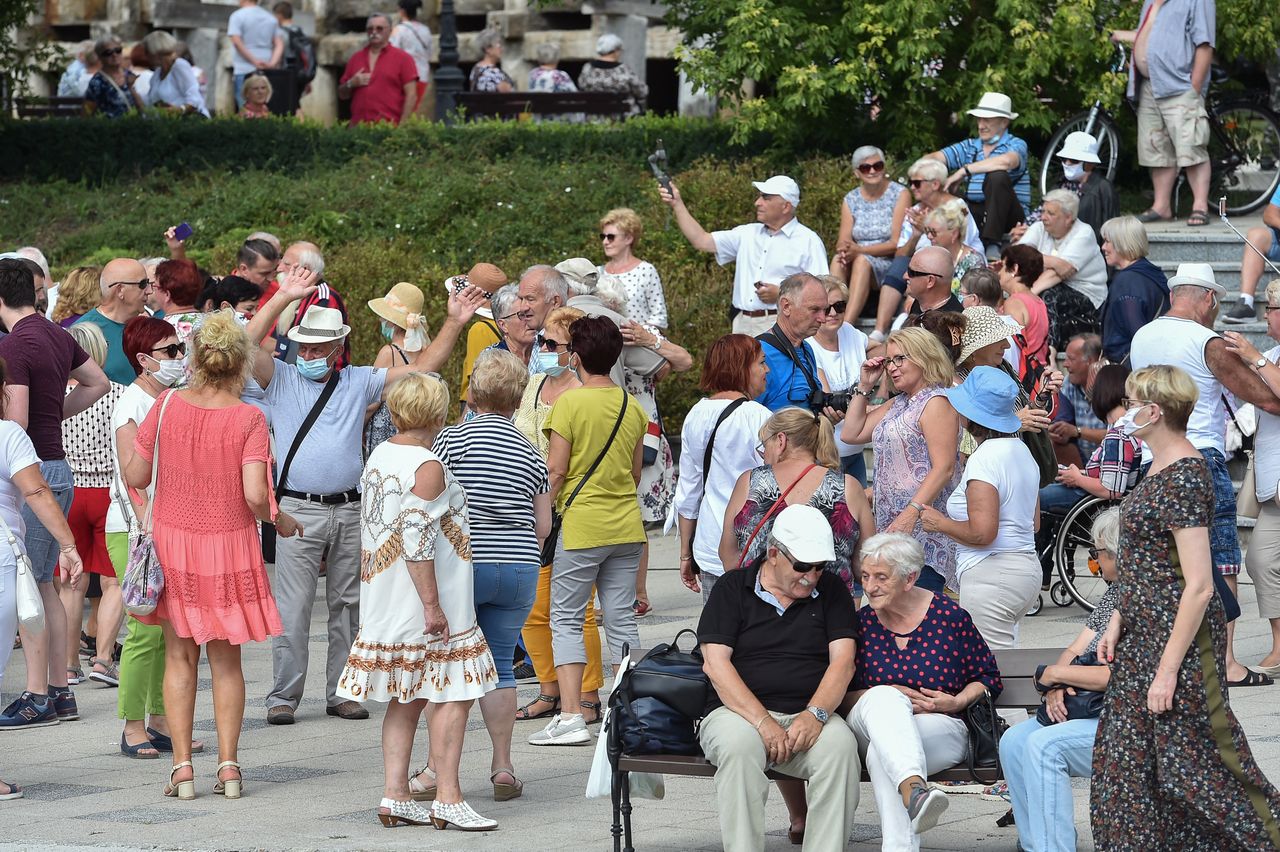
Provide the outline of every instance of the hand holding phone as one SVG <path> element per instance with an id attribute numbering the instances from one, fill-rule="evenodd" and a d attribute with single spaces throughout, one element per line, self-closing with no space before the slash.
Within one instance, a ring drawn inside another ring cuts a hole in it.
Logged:
<path id="1" fill-rule="evenodd" d="M 176 226 L 173 231 L 173 238 L 181 242 L 185 242 L 192 234 L 193 230 L 189 223 L 184 222 Z"/>

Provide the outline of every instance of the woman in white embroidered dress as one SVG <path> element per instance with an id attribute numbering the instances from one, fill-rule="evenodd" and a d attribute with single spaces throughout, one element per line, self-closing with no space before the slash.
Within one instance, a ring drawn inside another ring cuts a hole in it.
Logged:
<path id="1" fill-rule="evenodd" d="M 414 374 L 401 381 L 386 398 L 398 434 L 373 449 L 362 476 L 361 625 L 336 692 L 345 699 L 389 703 L 383 725 L 385 790 L 377 815 L 384 826 L 433 824 L 473 831 L 493 830 L 497 822 L 477 815 L 462 798 L 458 775 L 466 721 L 472 702 L 497 686 L 497 673 L 489 647 L 477 624 L 474 603 L 470 540 L 464 490 L 430 449 L 449 409 L 449 392 L 435 375 Z M 429 715 L 430 763 L 436 774 L 436 794 L 430 810 L 410 798 L 409 768 L 417 722 L 428 702 L 433 705 Z"/>

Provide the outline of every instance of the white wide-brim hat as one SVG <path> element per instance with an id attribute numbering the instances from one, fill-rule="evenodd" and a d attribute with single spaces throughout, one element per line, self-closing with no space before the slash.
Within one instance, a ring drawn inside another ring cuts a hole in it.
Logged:
<path id="1" fill-rule="evenodd" d="M 1097 153 L 1100 144 L 1091 134 L 1081 131 L 1077 131 L 1069 134 L 1064 141 L 1062 148 L 1055 155 L 1055 157 L 1096 164 L 1101 162 Z"/>
<path id="2" fill-rule="evenodd" d="M 286 334 L 290 340 L 300 343 L 325 343 L 340 340 L 349 335 L 351 328 L 342 321 L 342 313 L 337 309 L 313 305 L 308 309 L 299 325 L 289 330 Z"/>
<path id="3" fill-rule="evenodd" d="M 1211 290 L 1221 297 L 1226 295 L 1227 291 L 1225 286 L 1217 282 L 1212 266 L 1208 263 L 1190 263 L 1180 263 L 1174 276 L 1169 279 L 1167 287 L 1171 290 L 1179 286 L 1196 286 Z"/>
<path id="4" fill-rule="evenodd" d="M 997 92 L 986 92 L 981 96 L 978 106 L 968 111 L 968 115 L 978 117 L 997 117 L 1012 120 L 1018 118 L 1018 113 L 1012 111 L 1012 101 L 1007 95 Z"/>

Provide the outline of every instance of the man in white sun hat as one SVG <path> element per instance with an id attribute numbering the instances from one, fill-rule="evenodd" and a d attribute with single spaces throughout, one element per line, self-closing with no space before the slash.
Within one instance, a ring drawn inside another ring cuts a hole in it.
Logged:
<path id="1" fill-rule="evenodd" d="M 269 411 L 280 461 L 275 480 L 279 504 L 293 521 L 282 522 L 278 529 L 273 589 L 284 631 L 273 640 L 274 683 L 266 699 L 268 723 L 293 724 L 306 679 L 311 612 L 317 588 L 320 565 L 327 548 L 326 601 L 328 612 L 328 649 L 326 663 L 327 714 L 345 719 L 367 719 L 368 713 L 358 702 L 340 700 L 335 691 L 359 623 L 361 542 L 359 481 L 362 471 L 362 434 L 366 407 L 381 401 L 397 382 L 414 371 L 438 371 L 447 360 L 461 332 L 484 298 L 480 289 L 469 286 L 448 302 L 448 315 L 438 334 L 411 362 L 386 369 L 363 366 L 335 367 L 350 330 L 337 309 L 312 305 L 287 335 L 297 346 L 297 361 L 291 365 L 258 350 L 252 376 L 264 390 L 262 404 Z M 274 295 L 262 306 L 247 328 L 250 340 L 260 344 L 287 305 L 313 295 L 320 281 L 317 272 L 298 265 L 289 271 Z"/>
<path id="2" fill-rule="evenodd" d="M 965 199 L 980 231 L 989 259 L 998 259 L 1000 247 L 1006 234 L 1025 219 L 1030 207 L 1030 181 L 1028 171 L 1028 150 L 1025 141 L 1009 132 L 1010 123 L 1018 117 L 1008 96 L 997 92 L 985 92 L 976 107 L 967 112 L 976 119 L 977 137 L 958 142 L 925 156 L 943 162 L 951 172 L 944 186 L 948 191 L 963 181 L 967 181 Z"/>
<path id="3" fill-rule="evenodd" d="M 829 274 L 828 256 L 821 238 L 797 220 L 796 210 L 800 202 L 800 190 L 795 180 L 785 175 L 775 175 L 764 181 L 752 182 L 758 194 L 755 202 L 756 222 L 721 231 L 707 232 L 688 210 L 678 188 L 671 181 L 669 189 L 660 184 L 659 193 L 662 200 L 671 207 L 682 232 L 695 249 L 715 254 L 719 265 L 735 264 L 731 314 L 733 332 L 754 336 L 767 331 L 777 322 L 779 287 L 782 280 L 795 273 L 808 273 L 815 276 Z"/>

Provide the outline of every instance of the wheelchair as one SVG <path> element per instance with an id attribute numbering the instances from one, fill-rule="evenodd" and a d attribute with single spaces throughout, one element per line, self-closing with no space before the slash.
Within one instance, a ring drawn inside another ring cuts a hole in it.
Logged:
<path id="1" fill-rule="evenodd" d="M 1041 520 L 1042 525 L 1050 520 L 1060 520 L 1053 536 L 1038 547 L 1038 554 L 1044 571 L 1052 602 L 1060 608 L 1078 604 L 1087 612 L 1092 612 L 1109 585 L 1102 576 L 1097 562 L 1089 557 L 1089 549 L 1093 547 L 1091 528 L 1096 517 L 1107 508 L 1118 505 L 1119 501 L 1089 495 L 1075 504 L 1062 517 L 1045 512 Z M 1035 615 L 1043 608 L 1042 594 L 1028 614 Z"/>

